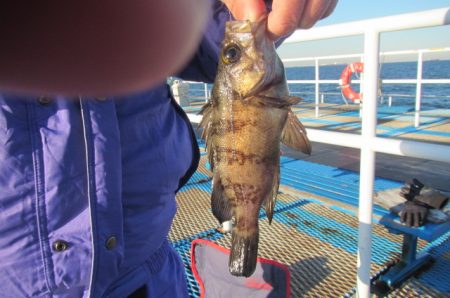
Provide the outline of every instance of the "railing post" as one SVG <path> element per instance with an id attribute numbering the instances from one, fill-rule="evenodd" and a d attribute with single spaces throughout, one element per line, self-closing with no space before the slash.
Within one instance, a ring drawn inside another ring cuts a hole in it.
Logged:
<path id="1" fill-rule="evenodd" d="M 421 104 L 422 84 L 422 79 L 423 59 L 423 51 L 419 51 L 418 53 L 417 70 L 417 76 L 416 91 L 415 112 L 415 127 L 418 127 L 420 124 L 420 116 Z"/>
<path id="2" fill-rule="evenodd" d="M 317 58 L 315 58 L 315 115 L 317 119 L 319 116 L 319 81 L 320 77 L 319 72 L 319 59 Z"/>
<path id="3" fill-rule="evenodd" d="M 372 143 L 376 135 L 376 126 L 378 82 L 379 44 L 379 32 L 375 30 L 367 30 L 364 36 L 364 63 L 365 73 L 363 85 L 363 91 L 364 97 L 363 101 L 362 122 L 362 129 L 361 134 L 362 138 L 360 164 L 359 211 L 358 209 L 359 223 L 358 252 L 357 267 L 357 293 L 359 298 L 370 298 L 370 273 L 371 263 L 372 241 L 371 233 L 372 229 L 373 195 L 375 164 L 375 152 L 373 148 Z"/>
<path id="4" fill-rule="evenodd" d="M 392 98 L 393 100 L 392 96 L 389 96 L 388 99 L 388 106 L 391 107 L 392 105 Z"/>
<path id="5" fill-rule="evenodd" d="M 207 83 L 204 83 L 204 88 L 205 102 L 209 101 L 208 100 L 208 87 Z"/>

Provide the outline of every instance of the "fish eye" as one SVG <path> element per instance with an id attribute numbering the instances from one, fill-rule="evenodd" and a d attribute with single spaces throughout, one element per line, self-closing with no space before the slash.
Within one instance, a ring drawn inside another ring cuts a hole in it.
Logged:
<path id="1" fill-rule="evenodd" d="M 234 63 L 238 61 L 241 55 L 241 50 L 239 46 L 235 44 L 230 44 L 226 46 L 225 46 L 222 53 L 223 62 L 226 64 L 229 64 Z"/>

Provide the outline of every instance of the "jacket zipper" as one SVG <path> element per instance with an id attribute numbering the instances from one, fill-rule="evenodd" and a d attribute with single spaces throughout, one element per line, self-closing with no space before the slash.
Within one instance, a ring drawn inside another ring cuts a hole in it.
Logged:
<path id="1" fill-rule="evenodd" d="M 84 103 L 81 97 L 79 97 L 79 101 L 80 105 L 83 133 L 86 167 L 86 180 L 87 190 L 88 202 L 90 217 L 91 246 L 92 249 L 91 262 L 90 279 L 88 291 L 88 297 L 93 297 L 93 287 L 96 268 L 96 255 L 95 238 L 94 223 L 95 221 L 93 208 L 94 206 L 94 202 L 92 202 L 92 195 L 91 180 L 92 173 L 90 167 L 91 154 L 90 153 L 90 148 L 88 140 L 89 118 L 87 105 Z"/>

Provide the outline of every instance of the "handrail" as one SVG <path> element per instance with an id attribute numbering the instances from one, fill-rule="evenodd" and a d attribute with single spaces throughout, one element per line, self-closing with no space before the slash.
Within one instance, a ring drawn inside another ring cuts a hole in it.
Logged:
<path id="1" fill-rule="evenodd" d="M 285 43 L 293 43 L 334 38 L 365 34 L 368 30 L 378 32 L 385 32 L 430 27 L 450 24 L 450 8 L 440 8 L 426 11 L 389 16 L 364 20 L 360 21 L 349 22 L 332 25 L 317 27 L 307 30 L 298 30 L 283 42 Z"/>
<path id="2" fill-rule="evenodd" d="M 344 54 L 336 55 L 314 56 L 307 57 L 291 58 L 284 58 L 281 60 L 285 63 L 293 62 L 308 61 L 314 61 L 315 59 L 324 60 L 339 60 L 351 58 L 362 58 L 363 54 L 361 53 L 357 53 L 355 54 Z M 391 51 L 379 52 L 380 56 L 392 56 L 412 54 L 416 54 L 420 52 L 426 53 L 445 52 L 450 52 L 450 47 L 443 47 L 445 48 L 432 49 L 428 49 L 406 50 Z"/>

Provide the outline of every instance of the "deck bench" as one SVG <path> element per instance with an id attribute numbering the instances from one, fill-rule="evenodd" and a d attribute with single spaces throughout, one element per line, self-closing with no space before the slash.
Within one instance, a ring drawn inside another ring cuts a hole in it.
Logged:
<path id="1" fill-rule="evenodd" d="M 431 242 L 437 239 L 446 233 L 450 231 L 450 221 L 441 224 L 429 223 L 417 228 L 406 226 L 400 223 L 399 216 L 393 213 L 387 213 L 380 218 L 379 223 L 385 226 L 391 234 L 403 234 L 403 241 L 400 261 L 379 277 L 378 282 L 382 282 L 390 288 L 396 287 L 398 285 L 410 276 L 432 261 L 432 255 L 426 252 L 419 255 L 417 253 L 417 243 L 419 238 Z"/>

